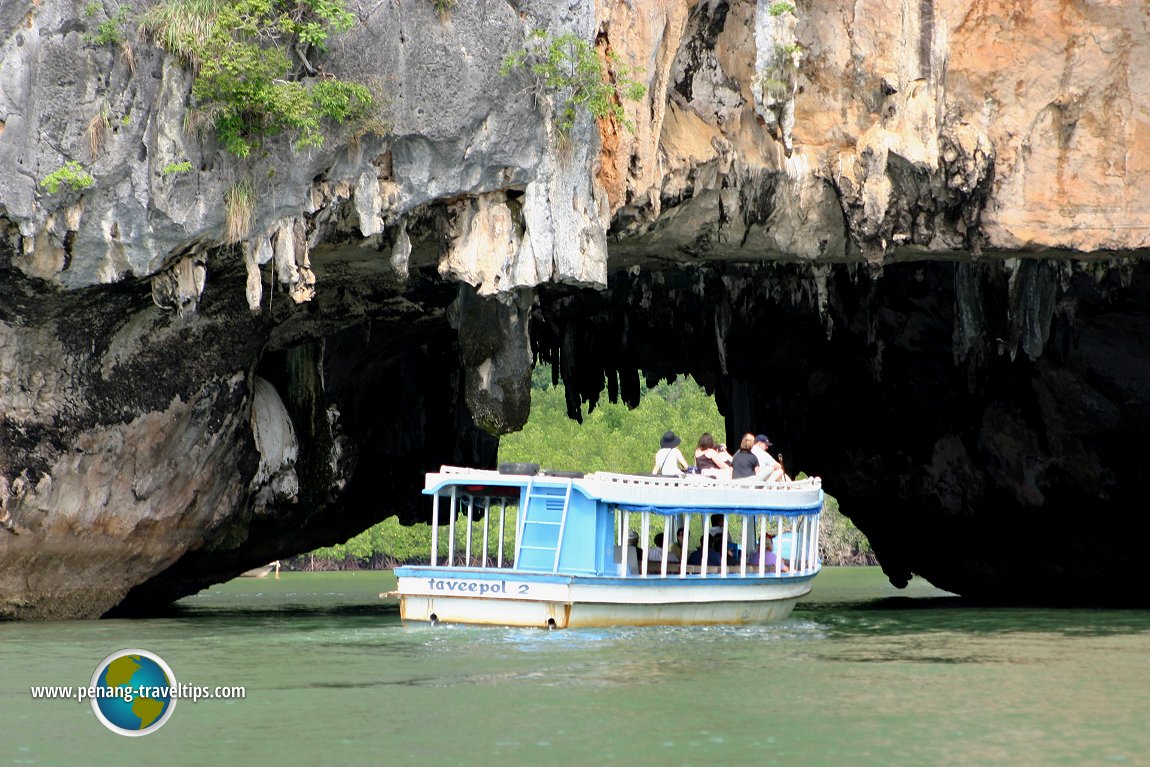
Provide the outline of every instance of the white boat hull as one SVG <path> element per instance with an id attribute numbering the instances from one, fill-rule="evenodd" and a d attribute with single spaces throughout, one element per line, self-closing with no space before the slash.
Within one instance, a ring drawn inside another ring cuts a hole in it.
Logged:
<path id="1" fill-rule="evenodd" d="M 799 598 L 810 592 L 812 576 L 789 578 L 708 579 L 552 578 L 539 582 L 521 574 L 509 574 L 505 580 L 472 581 L 463 573 L 424 571 L 418 575 L 400 577 L 398 587 L 402 620 L 413 623 L 436 622 L 526 627 L 563 628 L 660 625 L 720 625 L 757 624 L 787 618 Z"/>
<path id="2" fill-rule="evenodd" d="M 751 602 L 640 604 L 521 602 L 510 600 L 477 600 L 455 597 L 402 597 L 401 614 L 405 622 L 435 622 L 524 627 L 557 628 L 574 628 L 669 625 L 724 625 L 757 624 L 784 619 L 790 614 L 799 597 L 768 602 Z"/>

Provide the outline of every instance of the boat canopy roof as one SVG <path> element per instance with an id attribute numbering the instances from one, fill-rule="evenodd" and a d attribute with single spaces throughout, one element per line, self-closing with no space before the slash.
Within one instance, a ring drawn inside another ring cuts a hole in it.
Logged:
<path id="1" fill-rule="evenodd" d="M 674 516 L 684 514 L 738 514 L 750 516 L 765 514 L 787 517 L 809 514 L 812 509 L 806 508 L 746 507 L 717 507 L 683 506 L 679 507 L 665 506 L 644 506 L 624 504 L 618 504 L 618 508 L 622 511 L 639 513 L 646 512 L 666 516 Z"/>
<path id="2" fill-rule="evenodd" d="M 464 494 L 491 491 L 495 488 L 570 487 L 588 497 L 619 506 L 620 510 L 671 515 L 687 513 L 760 514 L 797 515 L 820 509 L 823 503 L 821 479 L 817 477 L 790 482 L 774 483 L 755 480 L 718 480 L 698 475 L 675 477 L 597 472 L 585 475 L 573 475 L 569 473 L 507 474 L 496 471 L 444 466 L 439 472 L 426 474 L 424 494 L 441 494 L 455 488 Z"/>

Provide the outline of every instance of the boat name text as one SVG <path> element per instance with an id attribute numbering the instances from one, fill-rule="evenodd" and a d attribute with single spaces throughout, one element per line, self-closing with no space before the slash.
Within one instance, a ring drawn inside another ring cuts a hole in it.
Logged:
<path id="1" fill-rule="evenodd" d="M 492 594 L 508 594 L 508 585 L 506 581 L 492 582 L 462 581 L 428 578 L 428 588 L 435 591 L 455 592 L 459 593 L 463 592 L 474 593 L 479 595 Z M 529 584 L 515 584 L 518 594 L 527 594 L 529 590 Z"/>

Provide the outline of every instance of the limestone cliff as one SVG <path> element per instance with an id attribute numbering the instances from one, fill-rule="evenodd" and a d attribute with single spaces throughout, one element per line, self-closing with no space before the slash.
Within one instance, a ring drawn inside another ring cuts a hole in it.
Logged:
<path id="1" fill-rule="evenodd" d="M 441 16 L 430 1 L 347 2 L 358 23 L 321 58 L 324 73 L 369 81 L 382 95 L 371 133 L 331 128 L 322 147 L 294 153 L 287 138 L 273 138 L 242 162 L 188 124 L 192 72 L 143 36 L 104 46 L 87 39 L 96 22 L 148 4 L 2 0 L 0 17 L 0 616 L 92 616 L 176 597 L 270 559 L 342 539 L 387 514 L 420 515 L 420 473 L 445 461 L 491 465 L 498 435 L 525 422 L 532 353 L 557 361 L 573 395 L 593 404 L 602 389 L 633 402 L 641 380 L 690 371 L 716 392 L 733 433 L 763 422 L 785 428 L 787 451 L 825 479 L 873 540 L 894 581 L 919 573 L 953 589 L 991 595 L 1026 563 L 1041 596 L 1083 586 L 1083 572 L 1043 556 L 1015 556 L 1029 514 L 1047 512 L 1056 523 L 1130 502 L 1145 451 L 1123 454 L 1122 441 L 1150 419 L 1150 362 L 1144 345 L 1145 253 L 1150 241 L 1150 11 L 1138 3 L 764 2 L 464 0 Z M 536 28 L 593 41 L 605 65 L 640 71 L 647 95 L 620 102 L 633 129 L 581 112 L 567 134 L 555 122 L 562 95 L 500 65 Z M 972 523 L 1003 532 L 998 547 L 964 561 L 952 535 Z M 224 201 L 241 180 L 255 191 L 250 220 L 238 235 Z M 40 182 L 73 160 L 94 183 L 50 194 Z M 1135 557 L 1103 536 L 1107 561 L 1136 568 Z"/>

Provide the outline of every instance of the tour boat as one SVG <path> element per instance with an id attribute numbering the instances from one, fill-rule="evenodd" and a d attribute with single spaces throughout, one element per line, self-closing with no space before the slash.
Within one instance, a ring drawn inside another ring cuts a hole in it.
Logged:
<path id="1" fill-rule="evenodd" d="M 396 567 L 397 589 L 403 621 L 556 628 L 650 625 L 695 625 L 759 623 L 787 617 L 821 568 L 816 544 L 824 495 L 819 477 L 776 484 L 753 480 L 717 480 L 697 475 L 674 477 L 604 473 L 539 472 L 534 464 L 514 464 L 497 471 L 445 466 L 426 476 L 424 494 L 432 496 L 430 565 Z M 662 556 L 652 561 L 647 555 L 656 529 L 666 532 Z M 681 527 L 684 555 L 674 562 L 670 549 Z M 693 548 L 703 548 L 698 560 L 710 566 L 687 564 Z M 504 544 L 509 524 L 515 526 L 513 552 Z M 757 556 L 773 543 L 775 557 Z"/>

